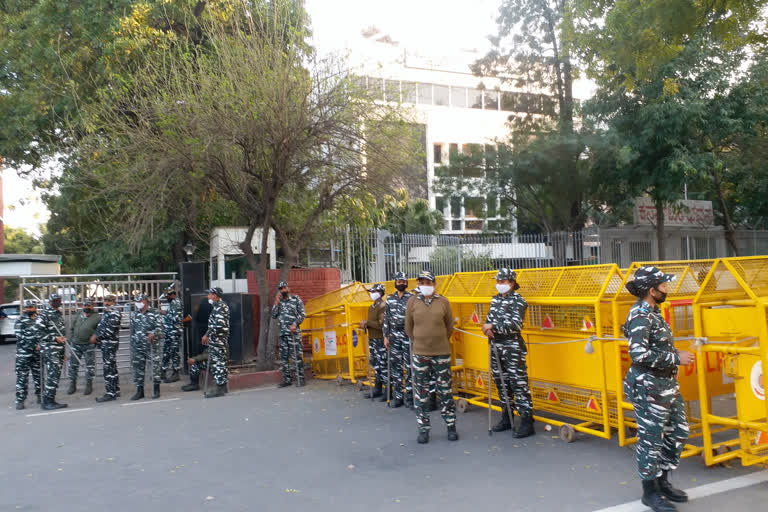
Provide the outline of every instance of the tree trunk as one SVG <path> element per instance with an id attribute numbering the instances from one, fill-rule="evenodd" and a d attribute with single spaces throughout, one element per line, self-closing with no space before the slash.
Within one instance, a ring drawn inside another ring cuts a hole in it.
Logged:
<path id="1" fill-rule="evenodd" d="M 666 261 L 665 235 L 665 222 L 664 207 L 665 203 L 662 201 L 656 201 L 655 204 L 657 216 L 656 233 L 657 237 L 658 259 L 660 261 Z"/>
<path id="2" fill-rule="evenodd" d="M 723 222 L 725 230 L 725 238 L 732 251 L 734 256 L 740 256 L 740 252 L 736 243 L 735 234 L 729 211 L 717 169 L 713 168 L 712 173 L 714 183 L 721 209 L 723 213 Z"/>

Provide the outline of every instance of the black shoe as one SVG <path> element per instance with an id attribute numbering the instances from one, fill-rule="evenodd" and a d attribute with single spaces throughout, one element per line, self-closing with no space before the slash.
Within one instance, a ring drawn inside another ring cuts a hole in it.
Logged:
<path id="1" fill-rule="evenodd" d="M 380 398 L 383 394 L 381 381 L 376 380 L 373 389 L 364 395 L 364 398 L 369 399 Z"/>
<path id="2" fill-rule="evenodd" d="M 152 399 L 156 399 L 160 397 L 160 383 L 154 383 L 153 386 L 153 392 Z"/>
<path id="3" fill-rule="evenodd" d="M 412 392 L 407 392 L 405 396 L 404 403 L 405 407 L 409 409 L 414 409 L 413 394 Z"/>
<path id="4" fill-rule="evenodd" d="M 525 413 L 520 416 L 520 424 L 515 430 L 513 434 L 513 438 L 523 438 L 535 435 L 534 422 L 532 415 L 529 413 Z"/>
<path id="5" fill-rule="evenodd" d="M 85 395 L 89 395 L 92 393 L 93 389 L 92 385 L 92 381 L 87 381 L 86 384 L 85 389 L 83 393 Z"/>
<path id="6" fill-rule="evenodd" d="M 76 391 L 76 384 L 75 380 L 71 380 L 68 388 L 66 393 L 69 395 L 74 394 Z"/>
<path id="7" fill-rule="evenodd" d="M 175 382 L 180 380 L 179 370 L 173 370 L 170 377 L 169 376 L 168 382 L 171 383 Z"/>
<path id="8" fill-rule="evenodd" d="M 450 441 L 457 441 L 459 438 L 455 425 L 452 425 L 447 427 L 447 439 Z"/>
<path id="9" fill-rule="evenodd" d="M 392 408 L 398 408 L 403 406 L 405 404 L 404 403 L 403 399 L 394 399 L 396 400 L 390 402 L 389 406 Z"/>
<path id="10" fill-rule="evenodd" d="M 216 385 L 215 389 L 205 394 L 205 398 L 210 398 L 221 397 L 226 395 L 226 385 Z"/>
<path id="11" fill-rule="evenodd" d="M 199 374 L 195 376 L 190 376 L 190 383 L 181 387 L 182 391 L 188 392 L 192 391 L 196 391 L 200 389 L 199 384 Z"/>
<path id="12" fill-rule="evenodd" d="M 160 375 L 160 379 L 162 383 L 168 383 L 170 382 L 167 377 L 167 370 L 161 370 Z"/>
<path id="13" fill-rule="evenodd" d="M 643 492 L 641 502 L 655 512 L 675 512 L 677 509 L 674 504 L 667 500 L 658 489 L 657 482 L 654 478 L 654 480 L 642 480 Z"/>
<path id="14" fill-rule="evenodd" d="M 112 395 L 106 394 L 101 397 L 97 397 L 95 400 L 99 403 L 107 402 L 116 400 L 116 397 Z"/>
<path id="15" fill-rule="evenodd" d="M 137 389 L 135 393 L 130 399 L 130 400 L 135 401 L 144 398 L 144 387 L 142 386 L 137 386 Z"/>
<path id="16" fill-rule="evenodd" d="M 502 409 L 502 416 L 499 422 L 492 427 L 492 432 L 502 432 L 508 430 L 512 430 L 513 426 L 511 422 L 509 413 L 504 406 Z"/>
<path id="17" fill-rule="evenodd" d="M 664 470 L 661 477 L 657 478 L 657 485 L 660 493 L 670 501 L 680 503 L 688 502 L 688 497 L 687 493 L 675 487 L 668 481 L 669 471 Z"/>
<path id="18" fill-rule="evenodd" d="M 428 409 L 430 412 L 439 410 L 438 409 L 437 397 L 436 393 L 432 393 L 430 396 L 429 406 Z"/>
<path id="19" fill-rule="evenodd" d="M 24 402 L 22 401 L 17 401 L 15 404 L 16 411 L 17 410 L 24 410 L 25 408 Z"/>
<path id="20" fill-rule="evenodd" d="M 65 408 L 69 405 L 66 404 L 60 404 L 55 401 L 55 398 L 53 399 L 44 398 L 42 402 L 42 409 L 47 410 L 53 410 Z"/>
<path id="21" fill-rule="evenodd" d="M 420 431 L 417 440 L 418 444 L 425 444 L 429 442 L 429 432 L 427 431 L 422 431 L 421 433 Z"/>
<path id="22" fill-rule="evenodd" d="M 284 380 L 280 382 L 277 387 L 280 388 L 282 388 L 287 387 L 292 385 L 292 382 L 289 380 Z"/>

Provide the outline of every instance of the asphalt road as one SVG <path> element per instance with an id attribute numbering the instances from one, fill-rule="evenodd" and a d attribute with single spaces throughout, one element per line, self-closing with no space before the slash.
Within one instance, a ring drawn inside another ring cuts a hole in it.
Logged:
<path id="1" fill-rule="evenodd" d="M 372 510 L 434 511 L 439 510 L 593 511 L 637 501 L 640 485 L 634 470 L 633 452 L 612 442 L 584 436 L 568 445 L 538 424 L 537 436 L 517 442 L 508 433 L 488 436 L 486 410 L 474 409 L 458 417 L 459 442 L 447 442 L 442 421 L 434 412 L 432 443 L 417 445 L 414 413 L 403 408 L 395 410 L 360 398 L 354 387 L 315 381 L 302 390 L 267 388 L 231 393 L 226 397 L 207 401 L 197 393 L 179 393 L 181 383 L 163 387 L 162 400 L 131 403 L 126 398 L 131 388 L 124 382 L 122 400 L 98 405 L 89 397 L 59 395 L 71 404 L 66 413 L 40 415 L 43 411 L 35 407 L 18 412 L 13 409 L 13 345 L 0 346 L 0 511 L 146 510 L 223 511 L 281 510 L 334 511 L 351 507 Z M 700 488 L 707 495 L 679 508 L 683 511 L 764 511 L 767 482 L 713 494 L 712 484 L 751 474 L 764 477 L 764 468 L 706 468 L 700 460 L 686 459 L 672 480 L 683 489 Z M 630 504 L 614 510 L 641 510 Z"/>

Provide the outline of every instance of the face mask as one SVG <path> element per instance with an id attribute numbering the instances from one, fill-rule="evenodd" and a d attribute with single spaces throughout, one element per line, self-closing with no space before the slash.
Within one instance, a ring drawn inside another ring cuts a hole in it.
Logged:
<path id="1" fill-rule="evenodd" d="M 511 285 L 507 284 L 496 284 L 496 288 L 499 293 L 501 294 L 505 294 L 510 291 L 511 287 Z"/>
<path id="2" fill-rule="evenodd" d="M 36 315 L 36 312 L 34 311 L 25 311 L 24 314 L 25 316 L 32 317 Z"/>
<path id="3" fill-rule="evenodd" d="M 422 295 L 426 297 L 432 296 L 434 292 L 434 286 L 424 285 L 419 285 L 419 290 Z"/>
<path id="4" fill-rule="evenodd" d="M 136 302 L 135 305 L 138 310 L 142 310 L 144 307 L 144 303 L 142 302 Z"/>
<path id="5" fill-rule="evenodd" d="M 287 291 L 282 291 L 281 294 L 283 298 L 288 298 L 289 294 L 289 292 Z"/>
<path id="6" fill-rule="evenodd" d="M 87 307 L 89 308 L 83 308 L 83 310 L 85 313 L 89 313 L 93 311 L 93 308 Z"/>
<path id="7" fill-rule="evenodd" d="M 376 301 L 382 296 L 377 292 L 373 293 L 370 293 L 370 297 L 372 301 Z"/>
<path id="8" fill-rule="evenodd" d="M 399 284 L 395 286 L 396 289 L 401 292 L 405 291 L 407 287 L 407 284 Z"/>
<path id="9" fill-rule="evenodd" d="M 667 292 L 661 292 L 657 290 L 656 291 L 661 295 L 657 296 L 653 296 L 657 304 L 661 304 L 661 303 L 665 302 L 668 294 Z"/>

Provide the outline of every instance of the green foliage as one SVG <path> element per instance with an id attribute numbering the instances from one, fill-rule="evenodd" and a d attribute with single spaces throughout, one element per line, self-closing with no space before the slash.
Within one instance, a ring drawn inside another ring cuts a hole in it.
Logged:
<path id="1" fill-rule="evenodd" d="M 4 243 L 4 250 L 6 254 L 43 254 L 44 252 L 42 241 L 37 237 L 28 233 L 24 229 L 9 227 L 5 226 L 4 229 L 5 238 Z M 14 300 L 18 295 L 19 280 L 10 279 L 5 281 L 4 291 L 6 300 Z"/>
<path id="2" fill-rule="evenodd" d="M 489 252 L 481 253 L 476 253 L 468 249 L 460 247 L 455 247 L 446 246 L 436 248 L 430 256 L 430 264 L 431 268 L 443 275 L 450 274 L 464 270 L 479 271 L 486 271 L 494 268 Z"/>
<path id="3" fill-rule="evenodd" d="M 444 225 L 444 219 L 441 213 L 430 208 L 428 202 L 423 199 L 409 199 L 407 190 L 401 189 L 393 196 L 387 196 L 383 202 L 383 211 L 385 218 L 382 228 L 399 237 L 404 234 L 421 234 L 434 235 L 439 234 Z"/>

